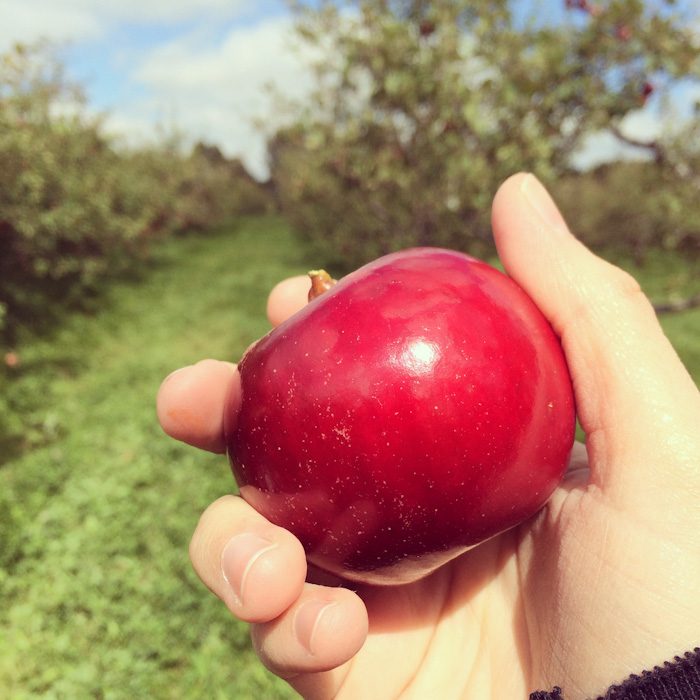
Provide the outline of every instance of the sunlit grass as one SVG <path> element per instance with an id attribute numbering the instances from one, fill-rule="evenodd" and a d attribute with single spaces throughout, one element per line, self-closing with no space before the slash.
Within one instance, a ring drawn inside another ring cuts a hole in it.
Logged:
<path id="1" fill-rule="evenodd" d="M 690 298 L 700 293 L 700 261 L 697 257 L 666 251 L 651 250 L 647 255 L 643 263 L 635 263 L 628 256 L 614 255 L 612 260 L 630 272 L 637 280 L 646 294 L 653 302 L 662 303 Z M 696 383 L 700 387 L 700 306 L 684 311 L 660 314 L 659 318 L 663 328 Z"/>
<path id="2" fill-rule="evenodd" d="M 168 439 L 157 426 L 153 402 L 161 380 L 173 369 L 209 356 L 235 360 L 252 340 L 268 329 L 264 311 L 267 290 L 283 276 L 305 269 L 286 229 L 275 218 L 245 221 L 237 230 L 175 240 L 160 254 L 160 262 L 145 280 L 112 288 L 104 301 L 105 309 L 94 317 L 74 316 L 48 340 L 40 340 L 19 349 L 20 361 L 10 390 L 24 393 L 35 435 L 30 449 L 0 469 L 1 552 L 0 563 L 0 698 L 222 698 L 245 699 L 293 697 L 287 687 L 254 663 L 245 625 L 235 622 L 221 603 L 205 590 L 189 566 L 187 544 L 200 514 L 213 499 L 232 490 L 233 482 L 225 458 L 206 455 Z"/>

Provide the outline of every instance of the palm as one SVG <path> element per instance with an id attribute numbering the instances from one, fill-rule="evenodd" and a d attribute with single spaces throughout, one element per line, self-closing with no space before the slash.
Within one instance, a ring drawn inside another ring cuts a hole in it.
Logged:
<path id="1" fill-rule="evenodd" d="M 521 553 L 530 536 L 524 528 L 506 533 L 472 550 L 421 581 L 395 589 L 376 588 L 359 591 L 367 606 L 370 622 L 368 639 L 361 651 L 348 665 L 339 698 L 361 697 L 363 688 L 373 687 L 373 697 L 384 699 L 403 697 L 480 698 L 526 697 L 532 683 L 534 671 L 530 648 L 533 642 L 527 611 L 530 596 L 536 596 L 540 585 L 535 577 L 528 576 L 528 565 Z M 556 537 L 556 533 L 547 533 L 546 537 Z"/>
<path id="2" fill-rule="evenodd" d="M 351 662 L 339 698 L 361 697 L 363 688 L 373 687 L 373 697 L 384 699 L 403 697 L 479 698 L 523 697 L 529 670 L 518 646 L 527 632 L 523 617 L 519 583 L 517 535 L 511 532 L 489 541 L 442 568 L 428 578 L 398 589 L 378 589 L 362 594 L 368 609 L 370 624 L 368 639 L 361 651 Z M 507 673 L 497 672 L 499 668 L 507 669 Z"/>
<path id="3" fill-rule="evenodd" d="M 540 514 L 520 528 L 492 540 L 462 556 L 427 579 L 399 589 L 376 589 L 363 594 L 370 617 L 370 634 L 364 647 L 348 666 L 340 697 L 352 698 L 370 682 L 378 698 L 416 697 L 473 698 L 525 698 L 535 690 L 565 685 L 572 697 L 603 693 L 611 677 L 625 678 L 619 663 L 631 659 L 630 670 L 637 669 L 635 645 L 641 644 L 640 654 L 648 653 L 648 639 L 644 632 L 645 617 L 638 614 L 654 601 L 655 613 L 669 620 L 678 613 L 678 586 L 663 579 L 672 572 L 662 560 L 670 538 L 679 540 L 679 570 L 694 556 L 690 546 L 659 528 L 654 534 L 643 518 L 629 516 L 606 502 L 601 491 L 588 484 L 588 465 L 580 451 L 564 483 Z M 690 596 L 697 584 L 687 581 Z M 630 587 L 630 577 L 639 585 Z"/>

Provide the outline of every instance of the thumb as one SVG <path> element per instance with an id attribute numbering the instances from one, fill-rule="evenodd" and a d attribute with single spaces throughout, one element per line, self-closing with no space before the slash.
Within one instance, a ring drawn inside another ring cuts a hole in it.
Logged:
<path id="1" fill-rule="evenodd" d="M 587 436 L 592 481 L 613 497 L 646 504 L 671 488 L 682 488 L 689 493 L 700 493 L 700 477 L 697 462 L 700 451 L 700 394 L 660 327 L 653 309 L 633 277 L 596 256 L 573 236 L 548 193 L 533 175 L 519 174 L 508 179 L 500 188 L 493 203 L 492 222 L 498 251 L 505 269 L 526 291 L 549 320 L 561 340 L 573 379 L 579 420 Z"/>

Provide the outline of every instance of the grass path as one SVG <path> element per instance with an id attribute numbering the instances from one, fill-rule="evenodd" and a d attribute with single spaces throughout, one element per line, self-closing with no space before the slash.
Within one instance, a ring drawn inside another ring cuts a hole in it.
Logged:
<path id="1" fill-rule="evenodd" d="M 275 699 L 294 696 L 253 661 L 245 625 L 236 624 L 220 602 L 205 590 L 190 568 L 186 548 L 198 517 L 211 500 L 231 490 L 234 484 L 224 457 L 207 456 L 167 439 L 155 423 L 154 400 L 160 382 L 171 370 L 209 356 L 235 360 L 251 341 L 268 329 L 263 310 L 268 289 L 283 276 L 305 269 L 286 229 L 276 220 L 249 220 L 236 230 L 177 240 L 169 244 L 147 280 L 112 288 L 103 311 L 93 318 L 74 317 L 50 339 L 23 347 L 13 393 L 40 396 L 42 405 L 27 405 L 33 448 L 0 469 L 0 692 L 2 699 L 171 698 Z M 14 403 L 21 408 L 24 400 L 18 395 Z"/>

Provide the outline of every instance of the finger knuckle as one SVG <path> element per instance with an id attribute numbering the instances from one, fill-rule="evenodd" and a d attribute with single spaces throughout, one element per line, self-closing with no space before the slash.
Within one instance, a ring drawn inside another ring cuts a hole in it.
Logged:
<path id="1" fill-rule="evenodd" d="M 610 292 L 620 299 L 637 303 L 648 304 L 648 300 L 641 286 L 635 277 L 628 272 L 618 267 L 611 265 L 608 270 L 608 284 Z"/>

